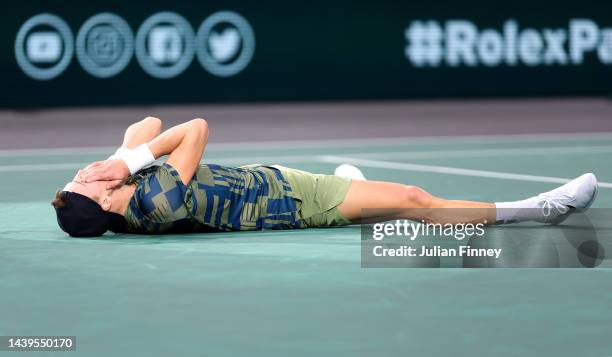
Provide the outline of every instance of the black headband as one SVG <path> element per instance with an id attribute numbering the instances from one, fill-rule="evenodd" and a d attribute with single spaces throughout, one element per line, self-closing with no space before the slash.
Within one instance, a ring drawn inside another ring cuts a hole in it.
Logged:
<path id="1" fill-rule="evenodd" d="M 104 211 L 98 203 L 91 199 L 83 195 L 77 193 L 66 191 L 60 191 L 61 197 L 66 204 L 64 207 L 56 208 L 57 220 L 61 229 L 73 237 L 90 237 L 101 236 L 109 229 L 115 232 L 125 232 L 127 225 L 124 217 L 116 213 Z"/>

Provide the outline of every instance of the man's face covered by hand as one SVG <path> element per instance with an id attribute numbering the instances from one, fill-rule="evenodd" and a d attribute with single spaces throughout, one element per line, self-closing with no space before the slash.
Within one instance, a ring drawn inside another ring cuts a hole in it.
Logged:
<path id="1" fill-rule="evenodd" d="M 107 189 L 107 181 L 97 181 L 86 183 L 81 180 L 81 175 L 83 171 L 79 170 L 72 181 L 67 183 L 63 190 L 64 191 L 68 191 L 80 194 L 85 196 L 93 200 L 102 206 L 103 210 L 107 210 L 104 206 L 105 199 L 110 195 L 111 189 Z"/>

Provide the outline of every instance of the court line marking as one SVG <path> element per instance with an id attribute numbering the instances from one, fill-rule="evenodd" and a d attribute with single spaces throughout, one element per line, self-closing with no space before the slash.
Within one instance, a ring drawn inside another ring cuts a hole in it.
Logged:
<path id="1" fill-rule="evenodd" d="M 450 167 L 434 165 L 427 165 L 375 160 L 355 158 L 351 157 L 327 155 L 320 157 L 321 161 L 329 163 L 338 164 L 347 163 L 364 167 L 390 169 L 409 171 L 436 173 L 455 175 L 502 179 L 535 182 L 558 183 L 562 184 L 571 181 L 571 179 L 546 176 L 530 175 L 509 173 L 493 171 L 468 169 Z M 606 182 L 598 182 L 599 187 L 612 188 L 612 183 Z"/>
<path id="2" fill-rule="evenodd" d="M 251 149 L 281 149 L 323 147 L 349 147 L 369 145 L 386 146 L 422 144 L 430 144 L 434 145 L 454 143 L 469 143 L 478 144 L 485 143 L 544 142 L 563 140 L 589 140 L 612 139 L 612 132 L 595 132 L 591 133 L 560 133 L 538 134 L 517 134 L 485 135 L 404 137 L 374 138 L 354 138 L 310 140 L 240 142 L 232 143 L 211 143 L 207 145 L 207 150 L 214 151 L 237 151 Z M 117 146 L 104 146 L 102 147 L 73 147 L 51 148 L 17 149 L 6 149 L 0 150 L 0 157 L 39 156 L 48 156 L 94 154 L 111 154 Z"/>
<path id="3" fill-rule="evenodd" d="M 445 150 L 417 151 L 370 152 L 351 153 L 350 156 L 358 156 L 364 158 L 397 158 L 416 159 L 439 158 L 457 158 L 517 156 L 557 155 L 561 154 L 568 155 L 606 153 L 612 152 L 612 146 L 579 146 L 569 147 L 563 146 L 561 147 L 528 147 L 493 149 L 489 148 L 485 149 Z M 89 163 L 82 162 L 80 163 L 28 164 L 18 164 L 0 165 L 0 172 L 18 172 L 73 169 L 82 168 Z M 254 156 L 250 157 L 227 157 L 211 158 L 211 161 L 221 164 L 240 164 L 256 162 L 266 163 L 270 163 L 270 156 Z M 278 156 L 274 158 L 274 163 L 288 163 L 311 162 L 316 161 L 316 153 L 312 155 L 288 155 Z"/>
<path id="4" fill-rule="evenodd" d="M 271 141 L 252 142 L 222 143 L 215 143 L 215 149 L 227 151 L 260 148 L 265 149 L 302 147 L 309 148 L 314 146 L 333 147 L 348 147 L 369 145 L 386 146 L 421 144 L 431 144 L 436 145 L 454 143 L 471 143 L 475 144 L 505 142 L 503 143 L 524 142 L 534 142 L 578 139 L 583 140 L 595 140 L 608 139 L 612 140 L 612 132 L 591 132 L 589 133 L 558 133 L 524 134 L 461 135 L 406 137 L 396 137 L 354 138 L 307 140 Z"/>
<path id="5" fill-rule="evenodd" d="M 274 157 L 274 162 L 270 162 L 270 156 L 248 157 L 220 158 L 212 160 L 215 164 L 228 165 L 233 165 L 253 163 L 262 163 L 266 164 L 285 163 L 319 162 L 318 155 L 290 155 L 288 156 L 278 156 Z M 83 168 L 92 162 L 74 162 L 72 163 L 35 164 L 0 165 L 0 172 L 19 172 L 42 171 L 52 171 L 73 170 Z M 158 163 L 164 162 L 164 160 L 155 162 Z M 208 161 L 204 161 L 201 163 L 208 163 Z"/>
<path id="6" fill-rule="evenodd" d="M 57 164 L 34 164 L 12 165 L 4 165 L 0 166 L 0 172 L 25 172 L 48 171 L 55 171 L 68 170 L 82 168 L 90 163 L 59 163 Z"/>
<path id="7" fill-rule="evenodd" d="M 580 146 L 576 147 L 538 147 L 532 148 L 528 147 L 493 149 L 442 150 L 432 151 L 402 151 L 371 153 L 373 152 L 351 153 L 351 157 L 359 156 L 361 158 L 405 158 L 410 159 L 474 157 L 530 156 L 535 155 L 556 155 L 560 154 L 567 155 L 612 152 L 612 146 Z M 316 155 L 290 155 L 276 156 L 270 163 L 270 156 L 234 157 L 228 157 L 210 158 L 211 162 L 224 165 L 236 165 L 248 163 L 264 163 L 268 164 L 279 163 L 292 163 L 315 162 L 320 161 L 319 157 L 326 157 L 330 155 Z M 82 168 L 89 163 L 83 162 L 75 163 L 25 164 L 0 165 L 0 172 L 56 171 Z"/>
<path id="8" fill-rule="evenodd" d="M 532 175 L 519 174 L 482 170 L 467 169 L 433 165 L 428 165 L 375 160 L 341 156 L 327 155 L 303 155 L 301 156 L 290 156 L 276 157 L 274 162 L 279 163 L 322 162 L 336 164 L 348 163 L 365 167 L 403 170 L 408 171 L 426 172 L 457 175 L 478 177 L 482 177 L 503 179 L 536 182 L 565 183 L 572 179 L 555 177 Z M 83 167 L 89 163 L 63 163 L 59 164 L 10 165 L 0 166 L 0 172 L 15 172 L 75 170 Z M 236 164 L 257 161 L 252 158 L 241 157 L 215 161 L 221 164 Z M 599 187 L 612 188 L 612 183 L 604 182 L 599 182 Z M 264 158 L 268 157 L 259 157 L 259 159 Z"/>
<path id="9" fill-rule="evenodd" d="M 493 149 L 489 148 L 483 149 L 447 150 L 417 151 L 368 152 L 358 153 L 350 153 L 351 156 L 358 156 L 361 158 L 377 158 L 379 157 L 392 158 L 423 159 L 436 158 L 459 158 L 463 157 L 467 158 L 484 157 L 519 156 L 560 155 L 558 154 L 568 155 L 587 154 L 608 153 L 612 152 L 612 146 L 580 146 L 568 147 L 564 146 L 562 147 L 527 147 L 511 148 Z"/>

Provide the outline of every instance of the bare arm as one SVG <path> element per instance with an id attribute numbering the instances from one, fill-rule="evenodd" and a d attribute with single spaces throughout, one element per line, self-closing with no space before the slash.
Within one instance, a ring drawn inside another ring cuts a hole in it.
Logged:
<path id="1" fill-rule="evenodd" d="M 149 147 L 155 158 L 158 158 L 164 155 L 169 155 L 167 162 L 177 170 L 183 183 L 188 184 L 193 176 L 200 162 L 203 152 L 208 141 L 209 130 L 206 120 L 198 118 L 171 128 L 167 130 L 148 143 Z"/>
<path id="2" fill-rule="evenodd" d="M 122 144 L 119 150 L 126 149 L 132 149 L 144 143 L 151 141 L 160 134 L 162 127 L 162 122 L 160 119 L 153 117 L 147 117 L 142 120 L 131 124 L 125 131 Z M 75 180 L 80 181 L 84 180 L 86 172 L 90 172 L 94 168 L 102 165 L 106 161 L 97 161 L 78 171 L 74 179 Z M 110 180 L 106 183 L 108 189 L 121 185 L 122 180 Z"/>
<path id="3" fill-rule="evenodd" d="M 162 127 L 162 122 L 160 119 L 153 117 L 147 117 L 140 121 L 132 124 L 126 129 L 121 147 L 129 149 L 133 149 L 139 145 L 150 141 L 160 135 Z"/>
<path id="4" fill-rule="evenodd" d="M 167 162 L 177 170 L 183 183 L 188 184 L 199 164 L 203 152 L 208 140 L 208 134 L 209 132 L 207 122 L 203 119 L 194 119 L 190 121 L 171 128 L 165 131 L 148 142 L 147 144 L 151 152 L 156 159 L 164 155 L 169 155 Z M 83 173 L 82 178 L 85 182 L 90 182 L 102 180 L 106 181 L 123 180 L 130 174 L 127 166 L 123 160 L 119 159 L 117 160 L 108 160 L 86 168 Z M 130 129 L 129 127 L 124 140 L 124 146 L 131 148 L 140 144 L 137 140 L 142 140 L 144 135 L 129 133 Z"/>

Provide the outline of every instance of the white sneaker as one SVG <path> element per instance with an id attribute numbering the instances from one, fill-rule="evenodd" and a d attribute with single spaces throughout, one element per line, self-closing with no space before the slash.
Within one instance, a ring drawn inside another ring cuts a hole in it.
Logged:
<path id="1" fill-rule="evenodd" d="M 361 170 L 354 166 L 349 164 L 342 164 L 337 167 L 334 172 L 335 177 L 336 176 L 345 177 L 356 180 L 366 180 L 366 179 L 361 171 Z"/>
<path id="2" fill-rule="evenodd" d="M 542 216 L 535 221 L 545 223 L 558 224 L 567 218 L 572 212 L 581 212 L 585 211 L 591 206 L 595 199 L 598 190 L 597 179 L 595 175 L 591 173 L 587 173 L 557 188 L 547 192 L 542 193 L 537 196 L 540 200 L 538 206 L 542 208 Z"/>

